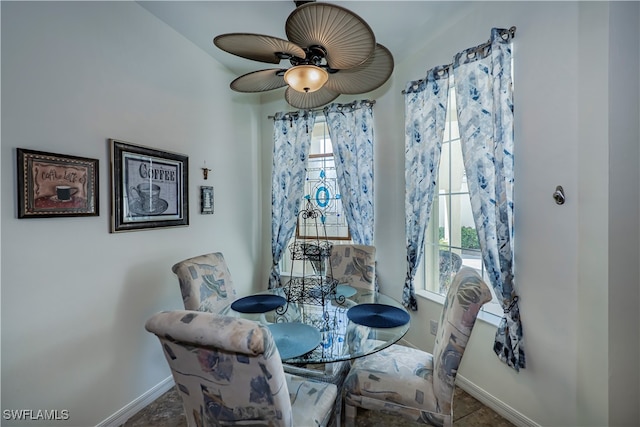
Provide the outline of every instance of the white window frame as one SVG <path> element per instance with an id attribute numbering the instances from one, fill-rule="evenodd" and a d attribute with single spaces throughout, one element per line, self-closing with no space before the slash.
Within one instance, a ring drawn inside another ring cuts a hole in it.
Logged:
<path id="1" fill-rule="evenodd" d="M 462 257 L 462 265 L 475 268 L 489 286 L 494 299 L 483 306 L 479 318 L 497 326 L 502 316 L 503 311 L 495 296 L 495 294 L 486 274 L 479 249 L 475 250 L 463 249 L 461 239 L 462 216 L 469 222 L 470 213 L 470 201 L 465 211 L 459 202 L 457 207 L 452 201 L 456 199 L 466 203 L 469 199 L 461 200 L 460 196 L 468 195 L 461 150 L 455 103 L 455 86 L 451 75 L 446 122 L 446 126 L 443 139 L 439 176 L 429 222 L 425 235 L 424 254 L 420 265 L 417 270 L 415 281 L 416 294 L 420 296 L 442 304 L 445 299 L 445 295 L 439 293 L 439 264 L 440 250 L 449 251 Z M 461 179 L 457 190 L 450 189 L 454 169 L 462 167 L 457 179 Z M 442 222 L 445 232 L 444 238 L 440 240 L 439 229 Z M 446 174 L 446 186 L 441 187 L 440 182 L 443 178 L 443 173 Z"/>

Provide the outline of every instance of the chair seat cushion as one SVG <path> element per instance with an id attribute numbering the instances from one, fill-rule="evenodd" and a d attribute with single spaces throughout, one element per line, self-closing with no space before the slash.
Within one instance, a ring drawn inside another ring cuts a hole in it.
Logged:
<path id="1" fill-rule="evenodd" d="M 318 426 L 325 425 L 332 413 L 335 400 L 337 396 L 337 387 L 333 384 L 306 379 L 298 376 L 285 373 L 286 380 L 292 407 L 293 421 L 293 426 Z"/>
<path id="2" fill-rule="evenodd" d="M 455 378 L 470 335 L 481 306 L 491 300 L 491 293 L 478 272 L 469 267 L 463 267 L 454 277 L 445 300 L 432 355 L 417 349 L 395 345 L 378 353 L 363 358 L 355 363 L 345 382 L 345 391 L 344 395 L 347 425 L 355 420 L 358 407 L 383 411 L 431 425 L 444 426 L 452 426 L 452 406 Z"/>
<path id="3" fill-rule="evenodd" d="M 437 404 L 433 391 L 433 362 L 432 355 L 418 349 L 397 345 L 393 345 L 386 349 L 354 361 L 350 372 L 345 381 L 344 390 L 347 403 L 351 400 L 359 401 L 361 397 L 379 400 L 420 409 L 423 411 L 438 412 Z"/>

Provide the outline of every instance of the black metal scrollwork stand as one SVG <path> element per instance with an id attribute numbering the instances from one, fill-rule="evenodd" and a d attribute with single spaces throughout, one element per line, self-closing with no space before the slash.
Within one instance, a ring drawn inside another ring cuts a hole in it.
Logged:
<path id="1" fill-rule="evenodd" d="M 314 209 L 311 201 L 307 200 L 306 207 L 298 215 L 297 224 L 298 228 L 304 230 L 307 236 L 310 229 L 313 234 L 313 238 L 297 239 L 289 246 L 292 262 L 292 272 L 296 271 L 295 267 L 302 261 L 302 276 L 296 276 L 292 273 L 290 278 L 283 288 L 287 304 L 277 309 L 275 313 L 282 315 L 287 312 L 290 303 L 311 304 L 323 307 L 329 300 L 334 300 L 340 304 L 345 303 L 345 296 L 336 294 L 337 280 L 333 278 L 333 272 L 330 257 L 332 245 L 327 239 L 324 223 L 321 219 L 321 213 L 319 209 Z M 313 274 L 307 274 L 307 264 L 310 264 L 314 271 Z M 329 315 L 324 313 L 325 321 Z"/>

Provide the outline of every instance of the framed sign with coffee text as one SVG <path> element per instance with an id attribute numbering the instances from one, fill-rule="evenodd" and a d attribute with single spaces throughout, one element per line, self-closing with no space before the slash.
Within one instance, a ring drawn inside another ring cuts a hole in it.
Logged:
<path id="1" fill-rule="evenodd" d="M 160 227 L 189 226 L 188 179 L 188 157 L 181 154 L 159 150 L 109 138 L 111 157 L 111 190 L 112 198 L 111 221 L 111 232 L 135 231 Z"/>
<path id="2" fill-rule="evenodd" d="M 17 148 L 18 218 L 70 217 L 81 216 L 99 216 L 99 209 L 98 160 L 88 158 Z"/>

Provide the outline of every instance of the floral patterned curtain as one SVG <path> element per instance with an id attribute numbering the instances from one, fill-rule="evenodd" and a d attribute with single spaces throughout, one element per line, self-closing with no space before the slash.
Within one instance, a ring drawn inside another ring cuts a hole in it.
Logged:
<path id="1" fill-rule="evenodd" d="M 519 312 L 518 299 L 514 289 L 513 252 L 513 235 L 514 135 L 510 40 L 514 31 L 493 28 L 490 42 L 461 52 L 455 56 L 454 68 L 457 108 L 464 162 L 470 194 L 472 209 L 480 244 L 484 265 L 496 295 L 504 311 L 504 315 L 498 328 L 493 350 L 499 358 L 517 371 L 525 366 L 525 359 L 522 329 Z"/>
<path id="2" fill-rule="evenodd" d="M 417 268 L 421 261 L 424 251 L 425 231 L 429 221 L 437 181 L 445 123 L 446 111 L 449 87 L 449 67 L 445 66 L 429 70 L 425 79 L 408 83 L 405 90 L 405 224 L 407 256 L 407 272 L 403 292 L 403 305 L 412 310 L 417 310 L 417 301 L 415 295 L 414 280 Z"/>
<path id="3" fill-rule="evenodd" d="M 310 111 L 300 111 L 296 113 L 277 113 L 274 118 L 274 130 L 273 137 L 274 141 L 272 183 L 272 257 L 273 261 L 269 282 L 269 289 L 280 286 L 280 278 L 279 263 L 287 244 L 291 238 L 295 229 L 300 203 L 303 197 L 307 163 L 312 133 L 315 122 L 315 113 Z"/>
<path id="4" fill-rule="evenodd" d="M 346 104 L 332 104 L 324 108 L 325 115 L 334 152 L 337 180 L 342 198 L 342 203 L 350 233 L 355 244 L 373 245 L 374 224 L 373 153 L 373 102 L 364 100 Z"/>

